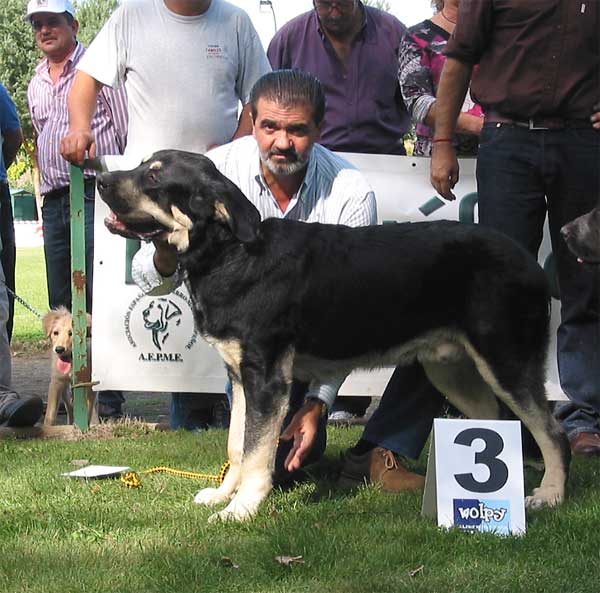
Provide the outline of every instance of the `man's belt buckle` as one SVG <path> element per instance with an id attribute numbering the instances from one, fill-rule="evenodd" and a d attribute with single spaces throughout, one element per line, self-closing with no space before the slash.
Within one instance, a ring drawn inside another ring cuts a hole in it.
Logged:
<path id="1" fill-rule="evenodd" d="M 528 125 L 529 130 L 548 130 L 551 128 L 536 125 L 535 120 L 531 117 L 528 121 L 529 127 Z"/>

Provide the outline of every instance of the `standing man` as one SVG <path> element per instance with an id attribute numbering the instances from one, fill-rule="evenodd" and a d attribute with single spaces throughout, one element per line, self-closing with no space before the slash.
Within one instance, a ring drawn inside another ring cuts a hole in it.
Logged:
<path id="1" fill-rule="evenodd" d="M 323 85 L 327 103 L 321 136 L 321 145 L 335 151 L 404 155 L 403 136 L 409 127 L 410 119 L 403 102 L 398 81 L 398 50 L 407 28 L 391 14 L 363 4 L 358 0 L 313 0 L 314 9 L 295 18 L 282 27 L 274 36 L 267 51 L 273 69 L 290 68 L 303 70 L 316 76 Z"/>
<path id="2" fill-rule="evenodd" d="M 561 324 L 558 330 L 558 362 L 561 385 L 571 402 L 559 408 L 557 414 L 570 440 L 573 454 L 600 455 L 600 272 L 598 268 L 579 265 L 558 233 L 565 223 L 592 209 L 600 194 L 600 3 L 570 0 L 547 0 L 541 3 L 528 0 L 461 0 L 458 23 L 446 49 L 447 60 L 439 89 L 431 173 L 433 186 L 445 199 L 455 199 L 452 190 L 458 179 L 459 169 L 452 138 L 457 117 L 468 86 L 473 65 L 480 64 L 471 83 L 472 98 L 482 106 L 486 115 L 481 137 L 477 166 L 480 223 L 500 230 L 522 244 L 536 257 L 541 241 L 544 221 L 547 213 L 561 296 Z"/>
<path id="3" fill-rule="evenodd" d="M 261 75 L 270 70 L 264 50 L 248 16 L 244 11 L 222 0 L 128 0 L 117 9 L 95 39 L 81 63 L 69 100 L 70 131 L 62 142 L 62 154 L 72 162 L 81 163 L 87 150 L 92 158 L 98 153 L 97 139 L 90 124 L 96 106 L 98 93 L 106 86 L 117 88 L 124 86 L 127 92 L 129 118 L 128 139 L 125 155 L 135 167 L 145 155 L 161 149 L 177 149 L 201 153 L 252 131 L 248 100 L 252 86 Z M 171 428 L 194 428 L 205 425 L 206 409 L 196 421 L 191 418 L 192 408 L 206 403 L 194 394 L 173 394 L 171 410 Z M 240 101 L 243 107 L 238 120 L 238 108 Z M 216 409 L 208 414 L 217 416 Z"/>
<path id="4" fill-rule="evenodd" d="M 404 155 L 403 137 L 411 122 L 403 101 L 398 81 L 398 51 L 406 28 L 397 18 L 388 13 L 363 4 L 358 0 L 313 0 L 314 9 L 291 20 L 276 33 L 269 46 L 267 53 L 273 69 L 288 68 L 299 69 L 315 75 L 323 85 L 327 103 L 320 141 L 322 145 L 334 151 Z M 330 414 L 330 420 L 346 422 L 364 415 L 371 401 L 371 397 L 344 397 L 337 399 Z"/>
<path id="5" fill-rule="evenodd" d="M 36 132 L 36 156 L 41 176 L 42 218 L 48 291 L 50 308 L 64 306 L 71 310 L 70 188 L 69 163 L 60 156 L 60 140 L 68 129 L 67 97 L 75 77 L 77 65 L 85 53 L 85 47 L 76 40 L 79 26 L 71 0 L 31 0 L 27 7 L 27 17 L 32 26 L 37 46 L 44 54 L 28 87 L 28 101 L 32 122 Z M 98 99 L 98 108 L 92 124 L 97 141 L 99 154 L 121 154 L 125 146 L 127 121 L 124 92 L 103 92 Z M 93 171 L 85 171 L 85 194 L 86 288 L 87 307 L 91 312 L 93 275 L 95 175 Z M 99 414 L 104 417 L 121 417 L 122 393 L 105 391 L 99 393 Z"/>
<path id="6" fill-rule="evenodd" d="M 1 262 L 4 272 L 6 287 L 14 292 L 15 286 L 16 247 L 12 205 L 7 175 L 7 170 L 13 162 L 23 141 L 23 136 L 15 105 L 4 86 L 0 84 L 0 220 Z M 12 336 L 14 309 L 14 296 L 7 292 L 7 298 L 8 314 L 6 322 L 6 330 L 9 343 Z"/>

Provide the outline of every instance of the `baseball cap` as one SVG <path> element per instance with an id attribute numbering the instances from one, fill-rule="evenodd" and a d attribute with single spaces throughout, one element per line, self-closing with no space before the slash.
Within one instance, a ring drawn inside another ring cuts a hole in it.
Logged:
<path id="1" fill-rule="evenodd" d="M 54 13 L 61 14 L 65 12 L 69 13 L 75 18 L 75 10 L 71 1 L 69 0 L 30 0 L 27 5 L 27 13 L 25 19 L 29 20 L 32 15 L 38 13 Z"/>

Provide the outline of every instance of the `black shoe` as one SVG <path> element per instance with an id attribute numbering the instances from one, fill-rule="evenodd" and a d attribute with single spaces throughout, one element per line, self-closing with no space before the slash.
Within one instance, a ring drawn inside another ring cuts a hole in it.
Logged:
<path id="1" fill-rule="evenodd" d="M 98 403 L 97 409 L 98 411 L 98 415 L 100 419 L 119 419 L 123 418 L 123 412 L 121 406 L 114 406 L 102 403 Z"/>
<path id="2" fill-rule="evenodd" d="M 38 397 L 21 398 L 15 393 L 9 393 L 0 398 L 0 424 L 4 426 L 13 427 L 31 427 L 41 418 L 43 411 L 43 401 Z"/>

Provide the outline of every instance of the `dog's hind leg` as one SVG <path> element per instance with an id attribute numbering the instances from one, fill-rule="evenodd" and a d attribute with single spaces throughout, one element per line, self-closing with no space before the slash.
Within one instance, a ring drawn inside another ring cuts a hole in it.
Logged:
<path id="1" fill-rule="evenodd" d="M 458 410 L 470 418 L 477 419 L 498 419 L 500 415 L 500 407 L 496 395 L 489 385 L 484 381 L 471 359 L 466 356 L 457 361 L 447 362 L 422 361 L 422 365 L 429 380 Z"/>
<path id="2" fill-rule="evenodd" d="M 233 397 L 228 438 L 228 453 L 230 466 L 221 485 L 217 488 L 206 488 L 199 491 L 194 498 L 195 503 L 211 506 L 229 501 L 238 487 L 240 480 L 244 436 L 245 414 L 246 405 L 243 387 L 237 377 L 232 377 Z"/>
<path id="3" fill-rule="evenodd" d="M 570 449 L 567 437 L 561 427 L 552 415 L 545 395 L 543 362 L 521 361 L 513 369 L 513 374 L 518 373 L 510 381 L 510 386 L 502 385 L 488 362 L 476 352 L 472 346 L 467 346 L 467 350 L 471 356 L 480 374 L 499 399 L 503 401 L 530 431 L 540 449 L 544 462 L 545 472 L 539 487 L 533 490 L 533 494 L 525 499 L 526 508 L 533 509 L 545 506 L 555 506 L 561 503 L 564 498 L 570 460 Z"/>
<path id="4" fill-rule="evenodd" d="M 246 403 L 242 461 L 239 487 L 236 494 L 225 509 L 211 516 L 209 520 L 232 520 L 243 521 L 253 516 L 272 488 L 272 478 L 278 439 L 289 402 L 289 395 L 292 379 L 293 351 L 288 351 L 275 361 L 266 364 L 262 355 L 252 356 L 252 361 L 242 364 L 242 374 Z"/>

